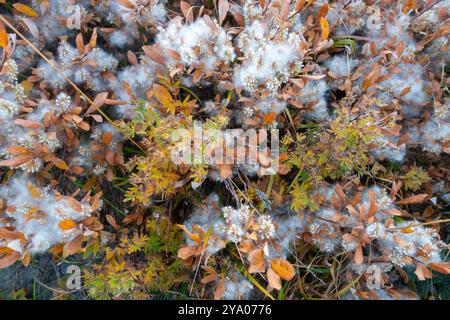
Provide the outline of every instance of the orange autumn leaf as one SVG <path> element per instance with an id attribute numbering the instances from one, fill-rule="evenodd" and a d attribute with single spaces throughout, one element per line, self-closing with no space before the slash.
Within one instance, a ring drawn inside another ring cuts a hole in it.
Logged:
<path id="1" fill-rule="evenodd" d="M 8 35 L 6 31 L 5 27 L 2 21 L 0 21 L 0 47 L 5 48 L 7 47 L 8 43 Z"/>
<path id="2" fill-rule="evenodd" d="M 76 222 L 75 222 L 71 219 L 66 219 L 62 221 L 58 225 L 60 229 L 65 230 L 69 230 L 75 228 L 77 226 Z"/>
<path id="3" fill-rule="evenodd" d="M 153 87 L 153 91 L 156 98 L 162 105 L 166 106 L 170 104 L 173 100 L 173 99 L 170 93 L 167 89 L 167 88 L 163 86 L 158 84 L 154 84 Z"/>
<path id="4" fill-rule="evenodd" d="M 450 262 L 443 262 L 441 263 L 429 263 L 428 266 L 431 269 L 435 271 L 439 272 L 443 274 L 450 274 Z"/>
<path id="5" fill-rule="evenodd" d="M 186 226 L 179 224 L 176 225 L 187 234 L 190 239 L 194 241 L 198 244 L 201 244 L 202 240 L 200 236 L 189 231 Z"/>
<path id="6" fill-rule="evenodd" d="M 110 143 L 112 140 L 113 136 L 112 132 L 106 132 L 102 135 L 101 142 L 106 145 Z"/>
<path id="7" fill-rule="evenodd" d="M 276 119 L 277 114 L 274 112 L 270 112 L 268 113 L 264 116 L 263 123 L 265 124 L 269 124 L 273 123 Z"/>
<path id="8" fill-rule="evenodd" d="M 50 160 L 54 165 L 60 169 L 65 170 L 67 170 L 69 168 L 68 166 L 63 160 L 56 157 L 52 157 Z"/>
<path id="9" fill-rule="evenodd" d="M 218 4 L 219 18 L 219 24 L 222 24 L 225 19 L 230 7 L 230 6 L 227 0 L 219 0 Z"/>
<path id="10" fill-rule="evenodd" d="M 329 33 L 329 25 L 327 20 L 323 17 L 321 17 L 320 22 L 321 29 L 322 31 L 321 40 L 323 41 L 328 39 Z"/>
<path id="11" fill-rule="evenodd" d="M 30 193 L 32 197 L 33 198 L 37 198 L 41 196 L 41 194 L 39 188 L 35 187 L 33 184 L 29 182 L 27 185 L 27 188 Z"/>
<path id="12" fill-rule="evenodd" d="M 295 276 L 295 270 L 291 263 L 284 259 L 273 259 L 270 261 L 271 267 L 273 270 L 281 279 L 289 281 L 290 280 Z"/>
<path id="13" fill-rule="evenodd" d="M 25 267 L 29 266 L 29 265 L 31 261 L 31 255 L 30 251 L 26 251 L 23 255 L 22 259 L 22 263 Z"/>
<path id="14" fill-rule="evenodd" d="M 8 152 L 14 155 L 27 154 L 31 153 L 31 151 L 24 147 L 18 146 L 9 146 L 7 149 Z"/>
<path id="15" fill-rule="evenodd" d="M 402 12 L 406 14 L 408 12 L 416 7 L 417 1 L 415 0 L 406 0 L 402 8 Z"/>
<path id="16" fill-rule="evenodd" d="M 30 17 L 38 17 L 38 13 L 33 9 L 27 5 L 20 3 L 17 3 L 13 4 L 14 9 L 23 14 Z"/>

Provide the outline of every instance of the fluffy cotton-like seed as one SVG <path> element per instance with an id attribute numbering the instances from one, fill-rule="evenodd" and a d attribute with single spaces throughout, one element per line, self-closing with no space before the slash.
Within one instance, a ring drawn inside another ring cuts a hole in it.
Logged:
<path id="1" fill-rule="evenodd" d="M 258 21 L 255 21 L 242 32 L 238 37 L 237 44 L 243 55 L 244 59 L 239 66 L 235 68 L 233 76 L 233 81 L 236 87 L 240 87 L 252 94 L 257 92 L 259 86 L 264 87 L 263 91 L 268 92 L 271 96 L 275 96 L 281 87 L 281 85 L 287 81 L 293 69 L 301 67 L 300 52 L 297 47 L 299 40 L 299 35 L 295 33 L 289 33 L 284 39 L 276 41 L 270 39 L 269 35 L 270 31 L 266 26 Z"/>
<path id="2" fill-rule="evenodd" d="M 208 71 L 214 70 L 218 64 L 229 64 L 234 61 L 236 56 L 230 38 L 227 34 L 224 29 L 215 22 L 212 28 L 203 18 L 199 18 L 195 22 L 188 24 L 184 24 L 180 19 L 172 19 L 165 28 L 160 28 L 159 32 L 156 38 L 156 42 L 167 55 L 166 57 L 169 67 L 179 63 L 185 67 L 196 66 Z M 174 51 L 180 56 L 178 61 L 168 54 L 169 51 Z"/>
<path id="3" fill-rule="evenodd" d="M 45 251 L 55 244 L 68 242 L 81 232 L 76 226 L 68 228 L 61 228 L 60 223 L 69 219 L 75 223 L 83 220 L 92 214 L 92 210 L 89 204 L 84 203 L 80 203 L 79 209 L 74 209 L 67 197 L 57 196 L 47 188 L 42 188 L 37 186 L 33 178 L 25 175 L 19 175 L 11 178 L 6 185 L 0 186 L 0 195 L 10 209 L 6 211 L 6 218 L 8 225 L 24 235 L 24 241 L 20 243 L 23 251 L 28 250 L 32 253 L 40 253 Z"/>

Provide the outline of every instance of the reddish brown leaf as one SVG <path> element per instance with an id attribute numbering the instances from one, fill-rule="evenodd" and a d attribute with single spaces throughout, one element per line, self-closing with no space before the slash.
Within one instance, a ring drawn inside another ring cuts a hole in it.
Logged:
<path id="1" fill-rule="evenodd" d="M 281 280 L 280 276 L 276 273 L 275 272 L 272 268 L 268 268 L 267 273 L 268 284 L 273 288 L 277 290 L 280 290 L 282 286 L 281 285 Z"/>
<path id="2" fill-rule="evenodd" d="M 23 154 L 25 155 L 20 155 L 20 156 L 5 160 L 1 161 L 0 162 L 0 166 L 16 167 L 21 165 L 29 161 L 35 157 L 31 154 Z"/>
<path id="3" fill-rule="evenodd" d="M 64 244 L 63 253 L 63 257 L 66 257 L 73 254 L 77 253 L 80 248 L 81 250 L 81 248 L 83 241 L 84 238 L 82 234 L 80 234 L 77 236 L 71 241 L 65 245 Z"/>
<path id="4" fill-rule="evenodd" d="M 221 25 L 225 19 L 227 14 L 230 7 L 230 6 L 227 0 L 219 0 L 218 4 L 219 18 L 219 24 Z"/>
<path id="5" fill-rule="evenodd" d="M 25 128 L 32 129 L 42 128 L 43 126 L 42 124 L 35 121 L 28 120 L 22 119 L 16 119 L 14 122 L 19 125 Z"/>
<path id="6" fill-rule="evenodd" d="M 363 256 L 362 246 L 359 243 L 355 249 L 354 260 L 357 265 L 361 265 L 362 264 L 364 259 Z"/>
<path id="7" fill-rule="evenodd" d="M 443 262 L 441 263 L 429 263 L 428 266 L 431 269 L 435 271 L 439 272 L 443 274 L 450 274 L 450 262 Z"/>
<path id="8" fill-rule="evenodd" d="M 3 255 L 0 259 L 0 269 L 3 269 L 8 267 L 14 264 L 21 256 L 21 254 L 17 252 L 15 252 L 15 253 Z"/>
<path id="9" fill-rule="evenodd" d="M 428 194 L 418 194 L 398 201 L 395 203 L 404 205 L 405 204 L 414 204 L 421 203 L 426 199 L 428 198 Z"/>
<path id="10" fill-rule="evenodd" d="M 186 260 L 195 254 L 197 250 L 198 246 L 196 245 L 187 245 L 189 246 L 185 246 L 179 249 L 178 254 L 177 253 L 178 258 L 183 259 L 181 260 Z"/>

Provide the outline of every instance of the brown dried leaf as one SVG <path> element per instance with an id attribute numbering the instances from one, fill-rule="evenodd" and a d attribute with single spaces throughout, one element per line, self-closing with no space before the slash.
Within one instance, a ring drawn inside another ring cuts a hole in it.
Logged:
<path id="1" fill-rule="evenodd" d="M 31 154 L 26 154 L 24 155 L 20 155 L 20 156 L 5 160 L 1 161 L 0 162 L 0 166 L 16 167 L 21 165 L 29 161 L 35 157 Z"/>
<path id="2" fill-rule="evenodd" d="M 222 25 L 222 24 L 225 19 L 227 14 L 230 7 L 230 6 L 227 0 L 219 0 L 218 4 L 219 18 L 219 24 Z"/>
<path id="3" fill-rule="evenodd" d="M 180 3 L 180 7 L 183 14 L 186 19 L 186 21 L 191 22 L 193 21 L 193 12 L 191 9 L 191 5 L 185 1 L 181 1 Z"/>
<path id="4" fill-rule="evenodd" d="M 320 20 L 326 17 L 329 9 L 328 3 L 326 3 L 320 7 L 317 12 L 317 19 Z"/>
<path id="5" fill-rule="evenodd" d="M 250 265 L 248 271 L 249 273 L 264 272 L 266 268 L 266 265 L 264 257 L 264 253 L 262 249 L 255 249 L 249 254 L 248 259 L 250 263 Z"/>
<path id="6" fill-rule="evenodd" d="M 276 273 L 275 272 L 272 268 L 268 268 L 267 273 L 268 284 L 273 288 L 277 290 L 280 290 L 282 286 L 281 285 L 281 280 L 280 276 Z"/>
<path id="7" fill-rule="evenodd" d="M 196 245 L 189 245 L 181 248 L 179 250 L 177 255 L 179 259 L 186 260 L 188 259 L 196 253 L 198 246 Z"/>
<path id="8" fill-rule="evenodd" d="M 23 119 L 16 119 L 14 122 L 19 125 L 25 128 L 29 129 L 33 129 L 42 128 L 43 126 L 42 124 L 35 121 Z"/>
<path id="9" fill-rule="evenodd" d="M 218 284 L 214 293 L 214 298 L 215 300 L 219 300 L 223 297 L 225 289 L 225 282 L 222 278 L 222 280 L 220 280 Z"/>
<path id="10" fill-rule="evenodd" d="M 440 263 L 429 263 L 428 266 L 431 269 L 435 271 L 439 272 L 443 274 L 450 274 L 450 262 L 442 262 Z"/>
<path id="11" fill-rule="evenodd" d="M 165 64 L 165 60 L 164 55 L 160 49 L 156 46 L 155 45 L 153 46 L 143 46 L 142 48 L 146 56 L 147 56 L 154 61 L 160 64 Z"/>
<path id="12" fill-rule="evenodd" d="M 101 142 L 105 145 L 109 144 L 112 140 L 113 136 L 112 132 L 107 132 L 103 133 L 103 134 L 101 138 Z"/>
<path id="13" fill-rule="evenodd" d="M 418 194 L 398 201 L 395 203 L 400 204 L 415 204 L 420 203 L 424 201 L 429 197 L 428 194 Z"/>
<path id="14" fill-rule="evenodd" d="M 21 256 L 21 254 L 17 252 L 15 252 L 15 253 L 3 255 L 0 259 L 0 269 L 3 269 L 8 267 L 12 265 L 17 261 L 18 261 Z"/>
<path id="15" fill-rule="evenodd" d="M 415 263 L 416 267 L 416 268 L 415 272 L 414 272 L 420 281 L 423 281 L 427 279 L 431 279 L 432 278 L 432 274 L 430 270 L 423 265 L 419 263 Z"/>
<path id="16" fill-rule="evenodd" d="M 361 265 L 362 264 L 364 259 L 363 257 L 363 253 L 361 244 L 358 244 L 355 250 L 354 259 L 354 260 L 357 265 Z"/>
<path id="17" fill-rule="evenodd" d="M 120 230 L 120 226 L 117 223 L 115 219 L 115 218 L 108 214 L 107 216 L 106 214 L 106 219 L 108 222 L 114 229 L 119 230 Z"/>
<path id="18" fill-rule="evenodd" d="M 93 30 L 93 32 L 90 40 L 88 44 L 88 51 L 92 51 L 91 50 L 96 47 L 97 39 L 97 29 L 96 26 Z"/>
<path id="19" fill-rule="evenodd" d="M 57 167 L 60 169 L 65 170 L 67 170 L 69 168 L 67 164 L 61 159 L 56 157 L 52 157 L 48 160 L 50 161 Z"/>
<path id="20" fill-rule="evenodd" d="M 79 234 L 71 241 L 65 245 L 64 244 L 63 251 L 63 256 L 64 258 L 68 256 L 76 253 L 80 249 L 81 249 L 83 241 L 84 238 L 82 234 Z"/>

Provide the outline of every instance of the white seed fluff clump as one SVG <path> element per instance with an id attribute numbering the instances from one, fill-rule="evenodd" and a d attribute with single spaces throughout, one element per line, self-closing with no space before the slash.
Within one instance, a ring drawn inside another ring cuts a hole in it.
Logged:
<path id="1" fill-rule="evenodd" d="M 129 66 L 117 73 L 117 81 L 113 82 L 114 91 L 120 101 L 128 102 L 124 105 L 117 106 L 116 110 L 122 117 L 131 118 L 135 115 L 134 113 L 136 106 L 135 102 L 142 99 L 146 100 L 146 93 L 151 89 L 156 76 L 156 62 L 145 56 L 140 56 L 138 64 Z M 130 92 L 127 88 L 131 88 Z"/>
<path id="2" fill-rule="evenodd" d="M 88 230 L 83 230 L 81 226 L 76 226 L 77 223 L 89 217 L 93 212 L 92 207 L 87 203 L 82 203 L 75 200 L 50 191 L 50 188 L 38 187 L 33 179 L 26 175 L 20 175 L 12 178 L 7 185 L 0 186 L 0 195 L 4 202 L 4 214 L 0 222 L 0 227 L 12 227 L 17 232 L 23 234 L 23 238 L 19 241 L 4 239 L 7 243 L 4 245 L 20 253 L 27 251 L 34 253 L 39 253 L 44 252 L 55 244 L 68 242 L 81 233 L 88 235 Z M 74 222 L 74 227 L 69 229 L 61 228 L 60 223 L 69 219 Z"/>
<path id="3" fill-rule="evenodd" d="M 253 290 L 253 286 L 252 283 L 239 273 L 235 271 L 229 274 L 225 279 L 223 298 L 225 300 L 236 300 L 249 299 L 251 294 Z"/>
<path id="4" fill-rule="evenodd" d="M 118 16 L 124 25 L 122 32 L 127 35 L 130 35 L 134 37 L 138 36 L 139 32 L 138 28 L 141 26 L 155 25 L 162 22 L 166 21 L 167 11 L 165 7 L 166 0 L 130 0 L 126 2 L 122 1 L 113 0 L 107 10 L 104 10 L 103 14 L 112 22 L 114 22 L 114 16 Z"/>
<path id="5" fill-rule="evenodd" d="M 179 63 L 184 67 L 188 67 L 193 66 L 202 68 L 206 71 L 213 71 L 219 64 L 229 64 L 233 62 L 236 56 L 231 41 L 230 37 L 223 28 L 218 25 L 215 21 L 198 18 L 195 22 L 185 24 L 179 19 L 172 19 L 165 28 L 161 28 L 156 38 L 156 42 L 167 55 L 168 63 L 168 67 L 174 67 Z"/>
<path id="6" fill-rule="evenodd" d="M 281 87 L 289 78 L 292 70 L 301 65 L 301 59 L 299 62 L 300 52 L 298 49 L 298 45 L 300 38 L 297 33 L 286 33 L 278 40 L 271 40 L 271 36 L 272 32 L 267 25 L 259 21 L 255 21 L 245 29 L 237 38 L 237 44 L 243 55 L 243 59 L 239 66 L 235 67 L 233 78 L 234 85 L 239 88 L 242 88 L 250 94 L 254 94 L 259 91 L 259 86 L 263 87 L 262 91 L 267 93 L 272 96 L 276 96 Z"/>
<path id="7" fill-rule="evenodd" d="M 108 81 L 102 77 L 102 73 L 107 72 L 111 72 L 115 70 L 118 64 L 117 59 L 112 55 L 97 47 L 88 52 L 81 54 L 76 49 L 63 40 L 58 47 L 58 56 L 54 62 L 63 73 L 65 77 L 69 78 L 77 84 L 86 84 L 90 85 L 92 89 L 97 91 L 108 88 Z M 43 61 L 39 67 L 39 73 L 42 78 L 49 82 L 50 85 L 57 88 L 61 88 L 66 85 L 66 81 L 64 77 L 53 69 L 51 65 Z"/>

